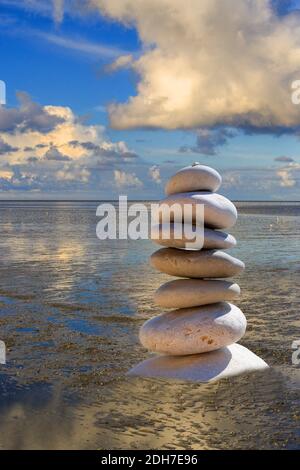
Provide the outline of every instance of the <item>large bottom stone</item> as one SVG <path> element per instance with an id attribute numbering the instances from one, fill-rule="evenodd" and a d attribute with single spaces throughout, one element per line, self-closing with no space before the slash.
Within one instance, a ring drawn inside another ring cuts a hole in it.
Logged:
<path id="1" fill-rule="evenodd" d="M 239 375 L 263 370 L 269 367 L 264 361 L 248 349 L 238 344 L 233 344 L 219 350 L 197 355 L 189 356 L 156 356 L 142 362 L 129 371 L 127 375 L 154 378 L 172 379 L 204 383 L 216 381 L 222 379 Z"/>

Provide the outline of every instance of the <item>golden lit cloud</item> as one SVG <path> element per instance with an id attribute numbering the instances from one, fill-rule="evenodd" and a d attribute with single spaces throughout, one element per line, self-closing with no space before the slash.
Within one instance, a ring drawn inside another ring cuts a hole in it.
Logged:
<path id="1" fill-rule="evenodd" d="M 20 101 L 19 107 L 13 108 L 0 108 L 0 187 L 1 191 L 17 190 L 44 191 L 82 189 L 97 189 L 102 184 L 112 187 L 117 186 L 138 187 L 142 185 L 138 177 L 131 173 L 118 169 L 141 161 L 135 153 L 131 152 L 124 141 L 112 142 L 105 135 L 105 128 L 100 125 L 89 124 L 75 115 L 70 107 L 54 106 L 41 106 L 33 102 L 27 94 L 21 92 L 18 96 Z M 106 172 L 104 182 L 101 178 L 101 170 Z"/>
<path id="2" fill-rule="evenodd" d="M 272 8 L 270 0 L 186 0 L 91 0 L 91 4 L 99 8 L 102 13 L 115 20 L 136 26 L 144 46 L 144 53 L 131 65 L 139 77 L 136 96 L 130 97 L 126 104 L 112 104 L 109 109 L 112 126 L 118 129 L 146 126 L 161 127 L 166 129 L 208 127 L 219 125 L 265 129 L 299 126 L 300 122 L 299 109 L 291 103 L 291 82 L 299 77 L 300 63 L 300 34 L 299 17 L 295 12 L 280 18 Z"/>

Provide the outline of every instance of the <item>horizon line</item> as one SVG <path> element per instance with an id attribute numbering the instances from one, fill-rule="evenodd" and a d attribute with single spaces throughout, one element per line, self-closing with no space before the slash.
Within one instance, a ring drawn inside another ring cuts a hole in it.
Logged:
<path id="1" fill-rule="evenodd" d="M 0 199 L 0 203 L 7 202 L 22 202 L 26 203 L 27 202 L 97 202 L 101 201 L 108 202 L 118 202 L 118 199 L 100 199 L 102 198 L 96 199 Z M 247 203 L 300 203 L 300 200 L 262 200 L 244 199 L 236 200 L 233 199 L 230 201 L 238 203 L 244 202 Z M 128 199 L 128 201 L 153 202 L 158 202 L 164 199 L 136 199 Z"/>

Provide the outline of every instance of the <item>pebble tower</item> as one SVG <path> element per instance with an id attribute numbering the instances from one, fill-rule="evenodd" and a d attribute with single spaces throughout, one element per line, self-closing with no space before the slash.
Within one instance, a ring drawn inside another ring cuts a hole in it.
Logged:
<path id="1" fill-rule="evenodd" d="M 233 302 L 240 296 L 240 288 L 231 278 L 240 275 L 245 269 L 244 263 L 223 251 L 237 246 L 235 237 L 222 231 L 232 228 L 237 220 L 237 209 L 231 201 L 217 193 L 222 183 L 221 175 L 212 168 L 195 163 L 191 166 L 184 168 L 171 177 L 166 186 L 166 199 L 160 202 L 170 206 L 177 203 L 182 209 L 186 203 L 195 209 L 200 203 L 204 208 L 204 239 L 198 249 L 187 244 L 185 237 L 178 238 L 175 225 L 183 222 L 176 219 L 171 224 L 170 236 L 166 238 L 163 231 L 163 219 L 157 227 L 154 241 L 163 247 L 151 255 L 151 266 L 158 271 L 176 277 L 163 285 L 155 292 L 154 299 L 155 303 L 168 311 L 147 321 L 140 330 L 140 340 L 143 346 L 155 355 L 132 369 L 128 374 L 152 377 L 160 377 L 207 382 L 239 374 L 267 368 L 267 364 L 252 352 L 237 343 L 245 334 L 247 322 L 243 313 Z M 196 221 L 191 220 L 192 230 L 197 230 Z"/>

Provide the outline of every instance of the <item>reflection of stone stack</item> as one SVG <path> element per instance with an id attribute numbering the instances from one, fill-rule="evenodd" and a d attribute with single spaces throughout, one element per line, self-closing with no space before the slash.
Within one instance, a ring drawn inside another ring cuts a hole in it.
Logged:
<path id="1" fill-rule="evenodd" d="M 168 239 L 163 239 L 162 224 L 158 230 L 157 243 L 166 247 L 154 253 L 151 258 L 151 265 L 159 271 L 182 279 L 173 280 L 161 286 L 155 294 L 155 301 L 160 307 L 176 309 L 151 319 L 144 324 L 140 332 L 141 343 L 149 350 L 163 355 L 148 360 L 135 367 L 130 373 L 136 375 L 166 377 L 201 381 L 205 382 L 244 372 L 266 368 L 267 364 L 249 350 L 235 343 L 241 339 L 245 332 L 247 323 L 244 315 L 239 308 L 227 302 L 239 297 L 240 289 L 237 284 L 224 280 L 240 273 L 244 270 L 244 263 L 220 250 L 234 247 L 236 242 L 233 236 L 219 231 L 233 226 L 238 218 L 235 206 L 226 198 L 215 193 L 221 185 L 221 177 L 214 169 L 195 164 L 180 171 L 171 178 L 166 187 L 167 198 L 162 202 L 170 206 L 177 203 L 182 207 L 186 204 L 191 204 L 194 208 L 199 204 L 204 205 L 204 244 L 202 249 L 194 250 L 187 249 L 184 237 L 178 240 L 175 234 L 175 226 L 179 222 L 175 219 Z"/>

